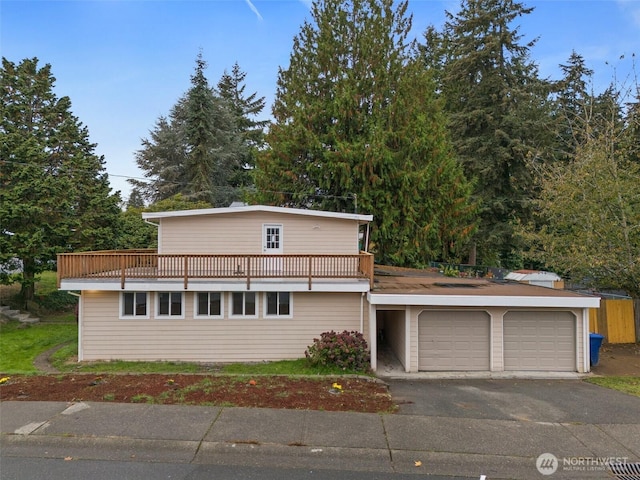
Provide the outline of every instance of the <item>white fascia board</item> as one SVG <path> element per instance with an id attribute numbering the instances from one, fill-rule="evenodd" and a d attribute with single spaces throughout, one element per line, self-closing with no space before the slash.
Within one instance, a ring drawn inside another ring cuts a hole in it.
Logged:
<path id="1" fill-rule="evenodd" d="M 270 291 L 307 292 L 352 292 L 364 293 L 369 291 L 369 281 L 341 282 L 322 282 L 318 281 L 312 282 L 312 287 L 309 291 L 308 282 L 264 281 L 251 281 L 249 290 L 246 287 L 246 281 L 234 282 L 190 282 L 185 290 L 183 280 L 154 282 L 142 281 L 131 281 L 125 282 L 125 288 L 121 289 L 120 281 L 104 282 L 62 280 L 60 290 L 123 291 L 252 291 L 266 292 Z"/>
<path id="2" fill-rule="evenodd" d="M 600 303 L 600 297 L 549 297 L 501 296 L 432 295 L 414 295 L 378 294 L 369 292 L 368 301 L 375 305 L 409 305 L 450 306 L 461 307 L 465 306 L 478 307 L 542 307 L 583 308 L 598 308 Z"/>
<path id="3" fill-rule="evenodd" d="M 253 205 L 253 206 L 200 209 L 175 211 L 159 212 L 142 212 L 142 218 L 146 220 L 176 217 L 181 217 L 205 215 L 213 215 L 244 212 L 266 212 L 288 214 L 332 218 L 354 220 L 361 222 L 371 222 L 373 219 L 373 215 L 354 214 L 313 210 L 280 207 Z"/>

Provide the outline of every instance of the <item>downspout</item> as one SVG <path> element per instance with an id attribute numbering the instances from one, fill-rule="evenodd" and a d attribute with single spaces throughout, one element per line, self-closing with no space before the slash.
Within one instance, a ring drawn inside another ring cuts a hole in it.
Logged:
<path id="1" fill-rule="evenodd" d="M 370 233 L 370 225 L 368 222 L 366 225 L 365 239 L 364 250 L 367 254 L 368 252 L 369 241 Z"/>
<path id="2" fill-rule="evenodd" d="M 360 333 L 364 334 L 364 300 L 365 292 L 361 292 L 360 312 L 360 330 L 359 328 Z"/>
<path id="3" fill-rule="evenodd" d="M 82 336 L 82 311 L 83 306 L 82 299 L 82 295 L 71 291 L 67 291 L 68 294 L 74 296 L 78 298 L 78 316 L 77 320 L 78 326 L 78 362 L 83 361 L 83 352 L 82 343 L 83 345 Z"/>
<path id="4" fill-rule="evenodd" d="M 154 223 L 146 219 L 143 221 L 147 224 L 154 226 L 158 229 L 157 240 L 157 253 L 162 253 L 161 240 L 160 236 L 161 237 L 159 229 L 162 227 L 159 223 Z"/>

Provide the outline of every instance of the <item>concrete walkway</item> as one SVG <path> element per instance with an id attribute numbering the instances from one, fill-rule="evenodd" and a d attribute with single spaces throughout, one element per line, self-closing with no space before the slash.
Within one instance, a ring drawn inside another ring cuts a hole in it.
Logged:
<path id="1" fill-rule="evenodd" d="M 101 403 L 27 402 L 0 402 L 1 453 L 3 457 L 25 457 L 183 463 L 344 470 L 447 475 L 457 478 L 516 479 L 543 479 L 535 465 L 540 454 L 551 451 L 558 460 L 557 471 L 547 478 L 556 479 L 612 478 L 606 467 L 598 463 L 588 470 L 578 464 L 598 458 L 618 457 L 629 462 L 640 462 L 640 423 L 576 424 L 416 415 L 387 415 L 314 411 Z"/>

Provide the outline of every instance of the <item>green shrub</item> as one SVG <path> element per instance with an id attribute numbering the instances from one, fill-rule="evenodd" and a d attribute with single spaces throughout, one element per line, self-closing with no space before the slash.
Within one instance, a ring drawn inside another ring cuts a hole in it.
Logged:
<path id="1" fill-rule="evenodd" d="M 357 331 L 345 331 L 338 333 L 332 331 L 322 333 L 319 339 L 314 339 L 313 345 L 309 346 L 305 352 L 305 356 L 313 365 L 330 366 L 335 366 L 344 370 L 361 371 L 368 371 L 370 367 L 370 356 L 367 343 L 362 334 Z"/>
<path id="2" fill-rule="evenodd" d="M 58 312 L 71 309 L 78 303 L 78 297 L 71 295 L 66 291 L 56 290 L 44 295 L 40 295 L 36 297 L 36 302 L 42 311 L 51 312 Z"/>

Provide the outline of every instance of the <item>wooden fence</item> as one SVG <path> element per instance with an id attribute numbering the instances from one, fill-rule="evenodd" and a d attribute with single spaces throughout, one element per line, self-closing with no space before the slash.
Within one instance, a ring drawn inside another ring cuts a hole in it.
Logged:
<path id="1" fill-rule="evenodd" d="M 590 331 L 594 333 L 598 333 L 604 336 L 607 343 L 633 343 L 639 341 L 638 335 L 640 334 L 636 325 L 637 318 L 638 301 L 635 310 L 633 299 L 606 299 L 602 298 L 599 309 L 591 309 L 589 321 Z"/>

